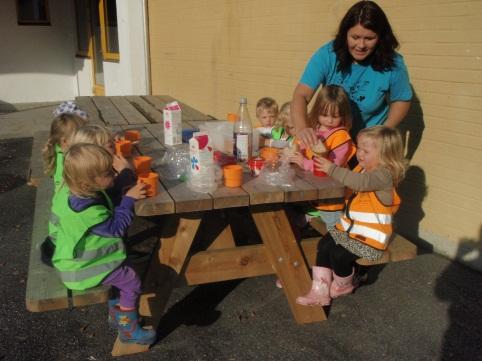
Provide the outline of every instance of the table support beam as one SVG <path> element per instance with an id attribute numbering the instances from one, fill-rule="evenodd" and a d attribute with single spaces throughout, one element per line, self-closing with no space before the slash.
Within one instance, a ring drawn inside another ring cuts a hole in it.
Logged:
<path id="1" fill-rule="evenodd" d="M 167 217 L 166 222 L 160 242 L 157 254 L 153 255 L 144 283 L 145 293 L 141 294 L 139 305 L 139 315 L 150 317 L 149 324 L 156 330 L 163 314 L 172 291 L 176 284 L 179 276 L 184 269 L 188 253 L 198 229 L 202 218 L 202 213 L 188 213 L 181 217 L 177 216 L 171 216 Z M 117 339 L 111 354 L 116 356 L 147 351 L 150 346 L 123 344 Z"/>
<path id="2" fill-rule="evenodd" d="M 283 208 L 279 205 L 251 206 L 252 215 L 264 244 L 266 248 L 266 252 L 271 264 L 282 283 L 285 294 L 295 319 L 300 324 L 316 322 L 326 320 L 326 316 L 322 307 L 310 307 L 298 305 L 295 301 L 296 297 L 304 294 L 311 288 L 311 279 L 309 271 L 298 244 L 292 231 L 289 221 Z"/>

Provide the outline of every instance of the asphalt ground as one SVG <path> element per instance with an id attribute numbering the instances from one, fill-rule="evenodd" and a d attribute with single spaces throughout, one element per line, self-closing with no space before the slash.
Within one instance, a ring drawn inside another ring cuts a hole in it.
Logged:
<path id="1" fill-rule="evenodd" d="M 368 281 L 352 295 L 335 300 L 328 310 L 328 321 L 300 326 L 294 322 L 283 292 L 274 286 L 275 277 L 270 276 L 192 287 L 182 287 L 174 291 L 159 329 L 160 340 L 146 353 L 118 358 L 124 360 L 395 360 L 482 360 L 482 275 L 436 254 L 421 253 L 415 260 L 371 267 L 368 271 Z M 26 176 L 30 163 L 32 138 L 0 139 L 0 360 L 109 360 L 115 334 L 106 323 L 107 305 L 101 304 L 67 310 L 31 313 L 25 309 L 25 290 L 36 188 L 26 184 Z M 160 218 L 136 219 L 131 234 L 141 251 L 147 251 L 155 242 L 155 230 Z"/>

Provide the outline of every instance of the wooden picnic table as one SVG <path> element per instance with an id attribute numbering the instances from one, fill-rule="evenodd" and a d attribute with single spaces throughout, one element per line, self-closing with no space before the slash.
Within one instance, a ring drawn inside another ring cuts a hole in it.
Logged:
<path id="1" fill-rule="evenodd" d="M 283 284 L 283 289 L 295 320 L 300 324 L 326 320 L 326 315 L 321 307 L 304 307 L 296 304 L 295 298 L 310 289 L 311 279 L 307 262 L 313 264 L 317 241 L 298 243 L 293 232 L 284 205 L 296 202 L 342 197 L 344 192 L 342 185 L 328 177 L 317 177 L 308 172 L 298 171 L 291 187 L 270 186 L 263 183 L 257 178 L 245 172 L 242 186 L 238 188 L 229 188 L 222 186 L 212 193 L 198 193 L 189 189 L 186 182 L 166 179 L 161 161 L 167 149 L 164 144 L 162 121 L 162 107 L 175 99 L 169 96 L 122 96 L 118 97 L 77 97 L 76 101 L 80 107 L 88 112 L 91 120 L 95 123 L 106 125 L 118 132 L 129 129 L 140 130 L 142 138 L 136 147 L 139 153 L 153 157 L 153 169 L 160 174 L 159 193 L 154 197 L 136 201 L 135 214 L 141 216 L 163 215 L 159 246 L 148 268 L 144 282 L 144 291 L 140 301 L 140 315 L 149 316 L 152 326 L 157 328 L 172 290 L 183 275 L 188 285 L 193 285 L 265 275 L 276 274 Z M 236 245 L 231 226 L 225 217 L 218 216 L 223 212 L 238 212 L 240 207 L 247 207 L 261 239 L 262 244 Z M 217 230 L 209 246 L 205 249 L 192 254 L 193 244 L 198 230 L 208 222 Z M 214 119 L 181 102 L 183 128 L 194 128 L 201 122 Z M 121 344 L 118 340 L 113 350 L 114 355 L 144 351 L 146 347 Z"/>

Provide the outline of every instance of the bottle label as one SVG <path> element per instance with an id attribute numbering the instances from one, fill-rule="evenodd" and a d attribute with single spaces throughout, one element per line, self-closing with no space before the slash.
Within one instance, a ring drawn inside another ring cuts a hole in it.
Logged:
<path id="1" fill-rule="evenodd" d="M 235 145 L 236 157 L 238 161 L 245 161 L 248 159 L 249 155 L 249 135 L 247 134 L 236 134 L 235 139 Z"/>

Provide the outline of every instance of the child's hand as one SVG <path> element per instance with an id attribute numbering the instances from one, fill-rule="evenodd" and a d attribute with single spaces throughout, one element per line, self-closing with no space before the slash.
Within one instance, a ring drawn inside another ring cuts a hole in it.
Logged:
<path id="1" fill-rule="evenodd" d="M 324 172 L 327 173 L 333 163 L 327 159 L 323 157 L 319 157 L 315 156 L 314 158 L 313 156 L 314 167 L 315 167 Z"/>
<path id="2" fill-rule="evenodd" d="M 128 196 L 137 200 L 140 199 L 146 198 L 146 189 L 147 185 L 143 183 L 140 182 L 138 183 L 127 191 L 126 196 Z"/>
<path id="3" fill-rule="evenodd" d="M 304 158 L 302 154 L 299 152 L 295 152 L 295 153 L 288 158 L 288 159 L 290 163 L 294 163 L 296 164 L 303 169 Z"/>
<path id="4" fill-rule="evenodd" d="M 121 155 L 115 155 L 117 154 L 113 155 L 113 167 L 116 172 L 119 173 L 123 170 L 127 168 L 133 169 L 132 168 L 132 167 L 128 160 L 124 157 Z"/>

